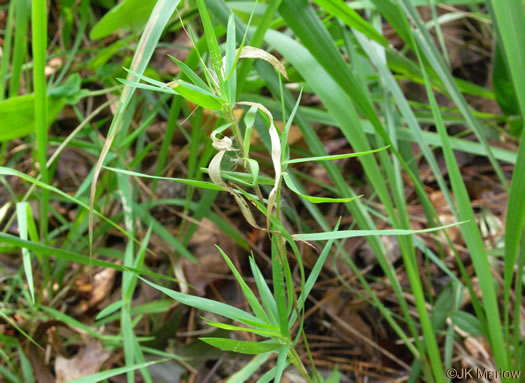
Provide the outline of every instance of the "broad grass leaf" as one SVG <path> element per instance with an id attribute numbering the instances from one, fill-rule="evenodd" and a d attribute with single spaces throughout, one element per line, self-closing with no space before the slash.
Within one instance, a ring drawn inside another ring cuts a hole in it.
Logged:
<path id="1" fill-rule="evenodd" d="M 230 319 L 242 321 L 246 320 L 252 323 L 261 323 L 261 321 L 252 315 L 235 307 L 219 302 L 204 298 L 181 293 L 161 286 L 147 280 L 143 278 L 139 277 L 141 279 L 152 287 L 164 293 L 173 299 L 191 307 L 217 314 Z"/>
<path id="2" fill-rule="evenodd" d="M 141 28 L 144 25 L 152 11 L 156 3 L 156 0 L 124 0 L 114 7 L 100 19 L 90 32 L 90 38 L 96 40 L 107 36 L 121 28 L 126 27 L 137 29 Z"/>
<path id="3" fill-rule="evenodd" d="M 0 102 L 0 112 L 2 128 L 0 130 L 0 142 L 9 141 L 14 139 L 23 137 L 34 132 L 35 130 L 34 103 L 34 94 L 28 94 L 26 95 L 14 97 Z M 48 97 L 47 127 L 53 122 L 67 103 L 65 99 L 52 97 Z"/>
<path id="4" fill-rule="evenodd" d="M 452 319 L 453 324 L 457 326 L 462 330 L 475 337 L 480 337 L 484 335 L 481 330 L 481 326 L 478 318 L 471 314 L 464 311 L 454 311 L 450 316 L 451 321 Z"/>
<path id="5" fill-rule="evenodd" d="M 206 109 L 215 110 L 219 110 L 228 102 L 214 95 L 207 90 L 198 87 L 198 86 L 179 80 L 180 81 L 175 80 L 169 83 L 170 88 L 183 97 L 188 100 Z"/>

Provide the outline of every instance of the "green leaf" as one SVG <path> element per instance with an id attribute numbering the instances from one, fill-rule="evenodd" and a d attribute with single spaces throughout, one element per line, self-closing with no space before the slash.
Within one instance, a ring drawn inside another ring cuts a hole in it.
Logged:
<path id="1" fill-rule="evenodd" d="M 235 277 L 237 281 L 241 287 L 242 291 L 254 313 L 256 317 L 265 322 L 270 321 L 267 315 L 253 292 L 244 280 L 236 268 L 228 257 L 219 246 L 216 245 L 222 256 L 225 261 Z"/>
<path id="2" fill-rule="evenodd" d="M 0 175 L 8 175 L 18 177 L 39 187 L 47 191 L 51 191 L 72 202 L 90 211 L 91 213 L 96 215 L 111 225 L 115 228 L 120 231 L 129 238 L 139 243 L 137 239 L 130 235 L 127 231 L 98 211 L 94 209 L 89 210 L 89 206 L 82 201 L 54 187 L 32 177 L 26 174 L 10 168 L 4 167 L 0 167 Z"/>
<path id="3" fill-rule="evenodd" d="M 163 31 L 173 13 L 181 0 L 157 0 L 142 34 L 132 59 L 131 70 L 140 75 L 143 74 L 155 49 Z M 88 235 L 90 256 L 93 254 L 93 235 L 94 217 L 93 213 L 95 201 L 97 182 L 103 165 L 107 158 L 115 138 L 120 128 L 123 124 L 125 113 L 135 91 L 133 87 L 125 86 L 122 91 L 117 107 L 101 152 L 94 167 L 90 190 L 88 226 Z M 136 78 L 132 75 L 128 75 L 127 80 L 132 82 Z M 119 225 L 119 230 L 122 230 Z"/>
<path id="4" fill-rule="evenodd" d="M 193 83 L 195 85 L 203 89 L 210 91 L 209 87 L 208 86 L 190 67 L 183 62 L 174 57 L 170 55 L 168 55 L 172 61 L 173 61 L 178 65 L 181 70 Z"/>
<path id="5" fill-rule="evenodd" d="M 0 130 L 0 142 L 9 141 L 13 139 L 23 137 L 35 131 L 34 98 L 34 93 L 21 96 L 13 97 L 0 102 L 0 115 L 2 119 L 2 127 Z M 47 125 L 48 127 L 56 118 L 60 112 L 67 103 L 63 98 L 48 97 L 48 102 Z"/>
<path id="6" fill-rule="evenodd" d="M 503 8 L 497 1 L 491 0 L 487 2 L 496 25 L 498 43 L 502 45 L 505 60 L 510 73 L 522 120 L 525 121 L 525 78 L 522 71 L 525 66 L 525 31 L 523 27 L 525 23 L 525 9 L 522 0 L 508 0 Z M 513 172 L 505 225 L 504 280 L 504 305 L 505 338 L 509 341 L 510 329 L 510 292 L 517 260 L 519 256 L 525 222 L 525 178 L 525 140 L 522 139 L 518 151 L 518 158 Z M 514 304 L 513 344 L 515 350 L 519 349 L 519 344 L 522 340 L 520 326 L 520 317 L 521 303 L 519 299 Z M 521 294 L 521 281 L 516 281 L 516 294 Z M 510 340 L 507 350 L 509 357 L 511 353 Z M 505 369 L 509 367 L 502 363 L 498 367 Z"/>
<path id="7" fill-rule="evenodd" d="M 273 381 L 277 383 L 281 382 L 282 374 L 283 376 L 284 371 L 288 364 L 287 361 L 288 354 L 291 347 L 290 345 L 285 345 L 287 346 L 281 346 L 277 360 L 275 376 Z"/>
<path id="8" fill-rule="evenodd" d="M 23 330 L 13 321 L 7 316 L 4 312 L 0 311 L 0 316 L 4 319 L 18 331 L 27 339 L 32 343 L 37 346 L 40 350 L 44 351 L 45 349 L 39 344 L 28 334 Z"/>
<path id="9" fill-rule="evenodd" d="M 266 343 L 247 341 L 242 341 L 234 340 L 226 338 L 220 338 L 206 337 L 204 338 L 199 338 L 200 340 L 224 351 L 228 351 L 240 353 L 245 354 L 262 354 L 271 351 L 275 350 L 283 345 L 276 343 Z"/>
<path id="10" fill-rule="evenodd" d="M 124 302 L 121 299 L 110 304 L 103 309 L 96 315 L 95 320 L 98 320 L 107 316 L 113 313 L 121 308 Z"/>
<path id="11" fill-rule="evenodd" d="M 336 365 L 327 379 L 326 377 L 325 383 L 340 383 L 341 381 L 342 376 L 338 368 L 337 363 Z"/>
<path id="12" fill-rule="evenodd" d="M 248 313 L 235 307 L 219 302 L 208 299 L 181 293 L 158 285 L 143 278 L 139 277 L 143 281 L 151 286 L 167 295 L 173 299 L 179 302 L 192 307 L 217 314 L 233 320 L 237 320 L 242 322 L 245 320 L 250 321 L 250 323 L 260 323 L 264 325 L 259 319 Z"/>
<path id="13" fill-rule="evenodd" d="M 226 383 L 245 383 L 257 370 L 261 366 L 268 360 L 271 355 L 271 351 L 267 353 L 260 354 L 255 357 L 249 362 L 242 367 L 234 374 L 227 379 Z"/>
<path id="14" fill-rule="evenodd" d="M 133 82 L 123 79 L 118 78 L 116 79 L 125 85 L 126 85 L 133 88 L 141 89 L 156 92 L 166 93 L 168 94 L 177 95 L 179 94 L 172 89 L 167 87 L 161 87 L 145 84 L 138 82 Z"/>
<path id="15" fill-rule="evenodd" d="M 454 290 L 451 285 L 448 285 L 440 294 L 438 298 L 435 302 L 432 309 L 432 323 L 435 330 L 437 332 L 442 330 L 445 324 L 446 319 L 449 313 L 453 309 L 454 303 Z"/>
<path id="16" fill-rule="evenodd" d="M 347 3 L 343 1 L 323 0 L 314 0 L 314 2 L 334 17 L 338 18 L 350 27 L 362 33 L 370 39 L 375 41 L 385 47 L 389 47 L 389 42 L 373 27 L 365 20 L 353 9 L 349 7 Z"/>
<path id="17" fill-rule="evenodd" d="M 335 155 L 320 156 L 314 157 L 299 158 L 286 161 L 289 164 L 294 163 L 298 163 L 314 161 L 326 161 L 347 158 L 357 157 L 378 152 L 382 151 L 390 147 L 386 146 L 381 148 L 368 151 L 351 153 Z"/>
<path id="18" fill-rule="evenodd" d="M 284 266 L 280 256 L 286 257 L 286 254 L 280 254 L 280 251 L 278 241 L 281 241 L 280 237 L 272 236 L 272 257 L 271 255 L 272 263 L 273 291 L 275 298 L 279 325 L 281 333 L 284 337 L 290 337 L 290 330 L 288 326 L 288 319 L 285 287 L 283 279 L 283 270 Z"/>
<path id="19" fill-rule="evenodd" d="M 143 270 L 138 270 L 121 266 L 112 262 L 104 261 L 82 255 L 62 249 L 41 244 L 41 243 L 23 240 L 16 236 L 4 233 L 0 233 L 0 243 L 9 244 L 18 248 L 25 248 L 34 251 L 35 253 L 53 257 L 71 262 L 74 262 L 86 265 L 115 269 L 119 271 L 130 271 L 162 279 L 173 280 L 173 278 L 160 274 Z"/>
<path id="20" fill-rule="evenodd" d="M 283 178 L 288 188 L 295 193 L 305 199 L 313 203 L 344 203 L 349 202 L 362 197 L 362 195 L 354 197 L 340 198 L 317 197 L 311 196 L 301 193 L 293 182 L 289 174 L 283 172 Z"/>
<path id="21" fill-rule="evenodd" d="M 169 83 L 171 89 L 186 99 L 206 109 L 215 110 L 220 110 L 227 102 L 227 101 L 214 95 L 207 90 L 181 80 L 175 80 Z"/>
<path id="22" fill-rule="evenodd" d="M 155 4 L 156 4 L 156 0 L 124 0 L 118 4 L 100 19 L 90 32 L 90 38 L 95 40 L 107 36 L 121 28 L 126 27 L 132 28 L 138 30 L 144 25 L 152 11 Z"/>
<path id="23" fill-rule="evenodd" d="M 33 370 L 30 362 L 23 350 L 22 347 L 18 346 L 17 350 L 19 357 L 23 375 L 25 383 L 34 383 L 35 381 Z"/>
<path id="24" fill-rule="evenodd" d="M 471 314 L 464 311 L 454 311 L 450 316 L 451 321 L 452 319 L 453 324 L 457 326 L 462 330 L 475 337 L 482 337 L 483 333 L 481 330 L 481 326 L 478 318 Z"/>
<path id="25" fill-rule="evenodd" d="M 252 255 L 249 260 L 252 273 L 254 277 L 255 283 L 264 306 L 266 310 L 270 316 L 273 324 L 277 324 L 277 311 L 275 299 L 259 268 L 258 268 Z"/>
<path id="26" fill-rule="evenodd" d="M 176 178 L 164 177 L 148 175 L 147 174 L 109 167 L 104 166 L 105 169 L 115 172 L 143 178 L 149 178 L 161 180 L 167 180 L 185 184 L 205 189 L 212 190 L 218 190 L 223 191 L 223 189 L 216 185 L 212 183 L 203 181 L 191 180 Z"/>
<path id="27" fill-rule="evenodd" d="M 303 90 L 302 87 L 291 114 L 286 123 L 281 139 L 281 146 L 286 149 L 284 151 L 283 149 L 281 161 L 283 165 L 283 170 L 285 170 L 289 159 L 290 153 L 290 148 L 288 142 L 289 133 L 292 123 L 299 108 L 300 102 L 302 98 Z"/>
<path id="28" fill-rule="evenodd" d="M 30 211 L 30 207 L 28 202 L 21 202 L 16 204 L 16 212 L 17 214 L 20 237 L 23 240 L 28 240 L 28 218 L 31 218 Z M 22 248 L 23 266 L 27 281 L 33 305 L 35 303 L 35 298 L 33 276 L 31 261 L 31 255 L 27 248 Z"/>
<path id="29" fill-rule="evenodd" d="M 209 326 L 210 325 L 222 329 L 233 331 L 249 332 L 266 337 L 280 337 L 281 335 L 278 328 L 274 331 L 268 330 L 264 330 L 253 328 L 249 328 L 232 325 L 216 322 L 203 318 Z"/>
<path id="30" fill-rule="evenodd" d="M 393 229 L 389 230 L 346 230 L 329 232 L 305 234 L 296 234 L 292 237 L 302 240 L 310 241 L 321 240 L 339 239 L 366 236 L 395 235 L 393 236 L 408 235 L 427 233 L 437 231 L 463 224 L 467 222 L 466 221 L 456 223 L 432 228 L 416 230 Z"/>
<path id="31" fill-rule="evenodd" d="M 227 27 L 226 50 L 224 59 L 223 63 L 225 66 L 225 83 L 227 86 L 228 94 L 228 99 L 231 105 L 235 103 L 236 90 L 237 86 L 236 63 L 236 45 L 235 22 L 234 14 L 232 13 L 229 18 Z"/>
<path id="32" fill-rule="evenodd" d="M 196 0 L 198 9 L 204 29 L 204 32 L 211 58 L 212 62 L 213 68 L 220 80 L 224 79 L 223 78 L 222 61 L 221 54 L 219 46 L 211 20 L 206 6 L 203 0 Z"/>
<path id="33" fill-rule="evenodd" d="M 95 383 L 103 381 L 115 376 L 139 369 L 143 369 L 155 364 L 164 362 L 169 359 L 162 359 L 145 363 L 112 369 L 107 371 L 100 372 L 89 376 L 76 379 L 66 382 L 69 383 Z"/>
<path id="34" fill-rule="evenodd" d="M 521 134 L 523 123 L 522 119 L 516 118 L 520 113 L 519 106 L 510 75 L 508 71 L 501 47 L 501 43 L 496 43 L 493 56 L 492 75 L 492 82 L 495 96 L 502 112 L 506 115 L 514 119 L 510 119 L 509 123 L 511 133 L 518 138 Z"/>

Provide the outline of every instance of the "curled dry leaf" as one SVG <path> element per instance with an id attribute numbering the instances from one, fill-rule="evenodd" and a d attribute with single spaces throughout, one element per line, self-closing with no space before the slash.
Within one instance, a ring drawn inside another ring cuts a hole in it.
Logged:
<path id="1" fill-rule="evenodd" d="M 282 175 L 281 166 L 281 157 L 282 151 L 280 139 L 276 128 L 274 122 L 273 116 L 268 109 L 259 103 L 247 102 L 238 102 L 238 104 L 243 105 L 254 106 L 267 115 L 270 121 L 270 126 L 269 131 L 271 142 L 271 156 L 275 174 L 275 179 L 274 186 L 269 194 L 267 208 L 267 230 L 270 230 L 270 219 L 276 199 L 278 190 Z"/>
<path id="2" fill-rule="evenodd" d="M 261 59 L 269 63 L 287 79 L 288 77 L 286 70 L 284 66 L 276 57 L 269 53 L 261 49 L 250 46 L 245 46 L 239 50 L 238 48 L 235 54 L 239 56 L 239 59 L 248 58 Z M 226 56 L 223 59 L 223 67 L 225 65 Z"/>
<path id="3" fill-rule="evenodd" d="M 110 357 L 110 352 L 104 349 L 98 341 L 94 341 L 82 348 L 74 358 L 70 359 L 59 356 L 56 358 L 55 363 L 56 383 L 60 383 L 87 376 L 98 372 L 103 363 Z"/>
<path id="4" fill-rule="evenodd" d="M 209 165 L 209 174 L 210 178 L 214 184 L 226 190 L 233 196 L 241 211 L 241 212 L 251 226 L 261 229 L 257 224 L 245 199 L 238 193 L 233 190 L 228 184 L 223 181 L 221 174 L 221 164 L 224 156 L 227 151 L 233 151 L 237 150 L 232 147 L 232 141 L 229 137 L 225 137 L 219 140 L 216 136 L 219 132 L 215 131 L 211 134 L 214 148 L 219 151 L 212 159 Z"/>
<path id="5" fill-rule="evenodd" d="M 106 298 L 112 289 L 114 280 L 115 280 L 116 270 L 114 269 L 105 268 L 93 276 L 93 287 L 90 298 L 88 303 L 89 307 L 93 307 L 99 303 L 105 298 Z M 116 264 L 121 264 L 121 262 L 117 260 Z"/>

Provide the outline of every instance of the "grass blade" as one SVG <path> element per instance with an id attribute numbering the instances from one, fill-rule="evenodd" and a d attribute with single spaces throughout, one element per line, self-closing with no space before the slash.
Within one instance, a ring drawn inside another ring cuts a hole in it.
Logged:
<path id="1" fill-rule="evenodd" d="M 503 7 L 490 0 L 489 4 L 496 23 L 499 41 L 502 44 L 518 103 L 522 120 L 525 121 L 525 79 L 523 75 L 523 68 L 525 64 L 525 32 L 523 28 L 525 21 L 525 10 L 522 2 L 518 0 L 511 0 Z M 518 153 L 516 165 L 513 174 L 507 209 L 504 262 L 504 315 L 506 336 L 508 340 L 510 329 L 509 306 L 510 292 L 516 261 L 518 257 L 525 223 L 525 174 L 525 141 L 522 133 L 522 138 Z M 514 347 L 518 348 L 518 340 L 520 336 L 520 315 L 514 315 Z M 516 302 L 515 312 L 519 312 L 520 302 Z M 516 360 L 514 366 L 518 366 L 519 361 Z"/>
<path id="2" fill-rule="evenodd" d="M 16 204 L 16 209 L 18 220 L 18 224 L 20 235 L 21 240 L 28 240 L 28 210 L 30 207 L 27 202 L 21 202 Z M 34 288 L 33 275 L 31 261 L 31 255 L 28 249 L 22 247 L 23 266 L 27 281 L 33 305 L 35 302 L 35 295 Z"/>
<path id="3" fill-rule="evenodd" d="M 181 0 L 158 0 L 149 18 L 134 55 L 131 66 L 131 70 L 139 75 L 143 74 L 164 29 L 174 11 Z M 93 231 L 94 218 L 93 213 L 97 183 L 102 167 L 123 120 L 125 111 L 134 93 L 135 88 L 129 86 L 125 86 L 120 97 L 116 112 L 111 124 L 106 141 L 95 166 L 95 171 L 91 185 L 90 196 L 89 233 L 90 255 L 92 255 Z M 127 76 L 127 81 L 134 82 L 135 76 L 131 74 Z"/>
<path id="4" fill-rule="evenodd" d="M 394 229 L 388 230 L 346 230 L 329 232 L 305 234 L 296 234 L 292 237 L 302 240 L 308 241 L 337 239 L 350 238 L 364 236 L 371 236 L 392 235 L 396 236 L 409 235 L 433 232 L 460 225 L 467 223 L 469 221 L 464 221 L 456 223 L 437 227 L 417 230 Z"/>
<path id="5" fill-rule="evenodd" d="M 72 380 L 67 383 L 95 383 L 103 381 L 115 376 L 139 369 L 144 369 L 150 366 L 155 364 L 164 362 L 169 359 L 162 359 L 158 360 L 140 364 L 129 366 L 117 368 L 106 371 L 101 372 L 85 377 Z"/>
<path id="6" fill-rule="evenodd" d="M 277 343 L 266 343 L 247 341 L 242 341 L 225 338 L 216 338 L 206 337 L 204 338 L 198 338 L 202 341 L 220 349 L 224 351 L 228 351 L 246 354 L 260 354 L 275 350 L 282 346 Z"/>
<path id="7" fill-rule="evenodd" d="M 33 85 L 35 97 L 34 104 L 35 127 L 37 142 L 37 155 L 42 182 L 49 184 L 47 161 L 47 89 L 45 71 L 47 51 L 47 5 L 46 0 L 34 0 L 32 3 L 32 42 L 33 60 L 34 64 L 33 69 Z M 40 238 L 45 241 L 47 238 L 48 212 L 49 194 L 47 190 L 43 190 L 41 195 L 40 206 Z"/>

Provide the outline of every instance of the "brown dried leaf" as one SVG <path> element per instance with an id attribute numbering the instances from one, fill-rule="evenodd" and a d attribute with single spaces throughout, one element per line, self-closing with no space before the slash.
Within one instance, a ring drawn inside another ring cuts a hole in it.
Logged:
<path id="1" fill-rule="evenodd" d="M 196 258 L 199 264 L 195 264 L 185 258 L 182 261 L 185 278 L 189 284 L 193 285 L 196 289 L 198 294 L 204 295 L 206 286 L 216 280 L 229 274 L 229 268 L 215 248 L 216 244 L 222 248 L 227 254 L 231 255 L 236 247 L 234 242 L 228 237 L 223 235 L 212 222 L 204 218 L 190 241 L 190 245 L 192 253 Z"/>
<path id="2" fill-rule="evenodd" d="M 56 383 L 62 383 L 71 380 L 87 376 L 98 372 L 103 363 L 110 357 L 110 352 L 104 349 L 99 341 L 93 341 L 79 351 L 75 358 L 69 359 L 59 356 L 56 358 L 55 363 Z"/>
<path id="3" fill-rule="evenodd" d="M 269 53 L 261 49 L 250 46 L 245 46 L 241 49 L 240 54 L 237 52 L 235 53 L 240 55 L 238 59 L 247 58 L 261 59 L 269 63 L 287 79 L 288 77 L 286 70 L 284 66 L 276 57 Z M 222 60 L 225 61 L 225 58 Z"/>

